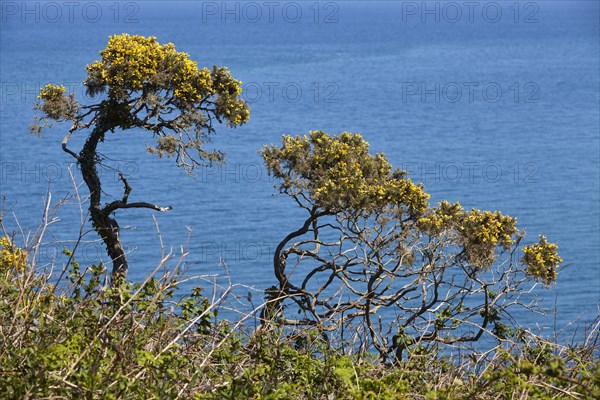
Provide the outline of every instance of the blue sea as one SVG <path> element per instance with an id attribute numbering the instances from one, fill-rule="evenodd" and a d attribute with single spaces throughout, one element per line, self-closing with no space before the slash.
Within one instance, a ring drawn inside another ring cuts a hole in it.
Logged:
<path id="1" fill-rule="evenodd" d="M 305 217 L 290 198 L 275 195 L 274 182 L 268 175 L 257 152 L 263 145 L 280 143 L 282 134 L 304 134 L 317 129 L 334 134 L 346 131 L 362 133 L 374 152 L 385 152 L 393 164 L 408 171 L 414 181 L 423 182 L 434 204 L 442 200 L 459 201 L 466 208 L 498 210 L 516 217 L 531 243 L 542 233 L 559 245 L 564 264 L 555 287 L 536 291 L 555 316 L 515 315 L 545 333 L 575 323 L 589 323 L 597 317 L 600 304 L 600 97 L 599 3 L 595 1 L 510 1 L 487 2 L 323 1 L 164 2 L 152 1 L 41 2 L 1 1 L 0 20 L 0 193 L 4 196 L 5 226 L 20 237 L 40 225 L 46 193 L 52 193 L 52 205 L 75 192 L 68 170 L 72 160 L 59 146 L 68 126 L 59 124 L 38 138 L 27 133 L 38 89 L 47 83 L 64 84 L 83 102 L 87 101 L 82 85 L 86 65 L 97 59 L 111 34 L 127 33 L 156 36 L 161 43 L 172 42 L 202 66 L 223 65 L 230 68 L 234 77 L 243 81 L 244 96 L 251 108 L 251 121 L 236 130 L 220 125 L 210 146 L 228 153 L 225 166 L 201 168 L 190 178 L 171 161 L 146 154 L 145 145 L 154 142 L 148 132 L 132 131 L 110 134 L 100 148 L 108 168 L 102 170 L 106 202 L 123 195 L 115 168 L 125 171 L 133 188 L 130 200 L 173 206 L 173 211 L 157 214 L 147 210 L 122 210 L 117 216 L 129 256 L 131 280 L 142 280 L 157 264 L 162 255 L 154 215 L 166 250 L 178 255 L 187 242 L 188 274 L 229 274 L 231 281 L 260 291 L 275 283 L 271 261 L 274 248 L 286 234 L 301 227 Z M 77 202 L 71 198 L 61 207 L 46 234 L 47 250 L 40 255 L 41 261 L 61 265 L 60 248 L 74 245 L 82 220 Z M 84 241 L 78 259 L 84 266 L 107 257 L 84 216 Z M 73 137 L 71 148 L 79 148 L 85 137 Z M 76 185 L 82 184 L 77 169 L 73 169 Z"/>

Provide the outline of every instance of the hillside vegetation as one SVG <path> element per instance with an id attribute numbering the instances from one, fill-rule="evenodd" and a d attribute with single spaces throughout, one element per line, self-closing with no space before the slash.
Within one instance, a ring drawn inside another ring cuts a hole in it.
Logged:
<path id="1" fill-rule="evenodd" d="M 182 398 L 213 399 L 374 399 L 397 398 L 432 399 L 482 399 L 559 398 L 600 399 L 600 363 L 598 359 L 598 328 L 591 330 L 579 341 L 565 347 L 522 331 L 485 353 L 472 352 L 469 357 L 440 354 L 425 348 L 414 348 L 407 358 L 392 365 L 382 363 L 373 354 L 338 347 L 334 337 L 327 340 L 316 330 L 282 328 L 267 322 L 255 330 L 246 328 L 249 316 L 240 315 L 239 320 L 222 320 L 214 316 L 234 288 L 209 288 L 206 293 L 216 292 L 208 299 L 199 286 L 183 297 L 175 293 L 185 276 L 181 271 L 181 262 L 167 254 L 144 282 L 107 285 L 106 268 L 102 265 L 81 266 L 72 258 L 64 270 L 51 273 L 48 266 L 36 266 L 32 259 L 35 247 L 24 250 L 5 232 L 1 239 L 0 288 L 0 398 L 128 398 L 151 399 Z M 171 264 L 171 270 L 164 269 L 165 264 Z"/>

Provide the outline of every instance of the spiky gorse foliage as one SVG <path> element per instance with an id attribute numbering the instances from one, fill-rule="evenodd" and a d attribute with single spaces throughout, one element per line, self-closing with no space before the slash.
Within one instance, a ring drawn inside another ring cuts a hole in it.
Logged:
<path id="1" fill-rule="evenodd" d="M 422 217 L 418 221 L 418 228 L 428 235 L 446 235 L 464 249 L 464 254 L 470 263 L 488 269 L 495 261 L 496 250 L 499 245 L 504 250 L 509 250 L 519 235 L 516 225 L 516 219 L 498 212 L 492 212 L 473 209 L 469 212 L 464 210 L 459 202 L 452 204 L 443 200 L 438 206 L 431 209 Z"/>
<path id="2" fill-rule="evenodd" d="M 0 274 L 7 272 L 10 268 L 23 269 L 25 265 L 28 258 L 27 252 L 21 248 L 14 245 L 13 243 L 8 237 L 4 236 L 5 237 L 0 237 Z"/>
<path id="3" fill-rule="evenodd" d="M 102 59 L 87 66 L 88 77 L 84 83 L 91 95 L 108 91 L 109 97 L 128 101 L 132 92 L 143 91 L 147 101 L 155 105 L 157 100 L 154 96 L 163 91 L 171 97 L 167 100 L 179 107 L 187 109 L 197 104 L 206 103 L 211 96 L 215 96 L 216 112 L 231 125 L 238 125 L 248 120 L 249 112 L 244 102 L 239 99 L 242 90 L 240 81 L 233 79 L 226 68 L 214 67 L 212 71 L 205 67 L 200 69 L 195 61 L 190 60 L 187 53 L 177 51 L 171 42 L 161 46 L 154 37 L 132 36 L 124 34 L 111 37 L 106 48 L 100 52 Z"/>
<path id="4" fill-rule="evenodd" d="M 307 207 L 314 207 L 333 213 L 345 210 L 368 210 L 380 209 L 388 205 L 404 207 L 413 215 L 418 215 L 426 209 L 429 197 L 420 186 L 416 185 L 399 170 L 392 171 L 392 167 L 383 154 L 369 155 L 369 144 L 358 134 L 344 132 L 337 136 L 331 136 L 321 131 L 313 131 L 307 136 L 284 136 L 282 147 L 274 146 L 265 146 L 262 153 L 269 172 L 275 177 L 283 180 L 279 186 L 280 191 L 291 195 Z"/>
<path id="5" fill-rule="evenodd" d="M 514 321 L 510 312 L 514 306 L 535 309 L 535 305 L 522 302 L 521 295 L 528 293 L 538 278 L 547 284 L 553 283 L 559 262 L 555 245 L 544 244 L 526 248 L 526 254 L 521 263 L 515 254 L 524 234 L 517 229 L 516 219 L 496 211 L 466 210 L 458 203 L 441 202 L 436 208 L 427 204 L 429 196 L 420 185 L 413 184 L 403 171 L 394 170 L 383 154 L 369 155 L 368 144 L 359 134 L 342 133 L 336 137 L 317 130 L 308 136 L 284 136 L 281 146 L 267 146 L 261 151 L 269 172 L 279 179 L 279 191 L 289 195 L 310 214 L 302 226 L 286 236 L 276 249 L 273 262 L 279 289 L 268 293 L 279 308 L 271 307 L 267 312 L 286 324 L 312 326 L 320 330 L 337 331 L 349 326 L 364 332 L 370 343 L 384 358 L 401 359 L 403 351 L 413 346 L 457 345 L 477 341 L 485 334 L 501 340 L 509 335 Z"/>
<path id="6" fill-rule="evenodd" d="M 418 221 L 418 226 L 425 233 L 433 236 L 445 234 L 463 248 L 464 254 L 471 264 L 480 266 L 485 269 L 490 268 L 496 260 L 497 246 L 508 252 L 518 239 L 519 240 L 523 237 L 523 233 L 518 231 L 515 218 L 497 212 L 482 211 L 473 209 L 469 212 L 464 210 L 458 202 L 453 204 L 443 200 L 437 207 L 431 209 L 422 217 Z M 558 274 L 557 270 L 563 261 L 558 254 L 558 245 L 548 242 L 545 236 L 541 234 L 539 243 L 528 245 L 523 248 L 524 255 L 520 262 L 527 267 L 527 274 L 547 286 L 555 283 Z"/>
<path id="7" fill-rule="evenodd" d="M 172 43 L 160 44 L 155 37 L 122 34 L 111 36 L 105 49 L 100 52 L 101 59 L 87 65 L 87 77 L 84 82 L 88 95 L 101 101 L 95 104 L 80 106 L 72 96 L 67 96 L 63 86 L 48 85 L 40 91 L 38 107 L 43 114 L 32 126 L 33 132 L 40 133 L 42 127 L 50 125 L 54 121 L 70 121 L 74 123 L 71 132 L 102 123 L 107 130 L 138 128 L 149 130 L 157 136 L 158 145 L 147 148 L 150 152 L 162 156 L 176 156 L 178 165 L 184 166 L 189 172 L 204 161 L 221 161 L 224 155 L 217 151 L 207 151 L 204 147 L 215 121 L 224 122 L 231 126 L 237 126 L 249 121 L 249 109 L 241 97 L 241 82 L 233 78 L 226 67 L 201 68 L 186 53 L 177 51 Z"/>
<path id="8" fill-rule="evenodd" d="M 78 103 L 73 94 L 66 95 L 66 88 L 62 85 L 47 84 L 41 89 L 37 98 L 38 102 L 34 108 L 41 111 L 44 116 L 40 118 L 36 118 L 35 123 L 31 125 L 30 129 L 33 134 L 41 135 L 42 128 L 52 126 L 54 121 L 61 122 L 75 119 L 77 114 L 80 112 Z"/>
<path id="9" fill-rule="evenodd" d="M 541 235 L 539 242 L 531 245 L 525 246 L 523 250 L 524 254 L 522 261 L 528 268 L 529 273 L 542 281 L 546 285 L 550 285 L 556 281 L 557 273 L 557 269 L 563 261 L 561 257 L 558 254 L 558 245 L 551 243 L 549 243 L 544 235 Z"/>

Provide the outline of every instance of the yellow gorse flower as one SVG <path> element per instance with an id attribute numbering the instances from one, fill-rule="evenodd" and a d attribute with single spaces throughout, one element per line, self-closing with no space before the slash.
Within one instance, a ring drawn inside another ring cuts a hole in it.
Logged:
<path id="1" fill-rule="evenodd" d="M 467 259 L 474 267 L 489 268 L 495 260 L 497 246 L 501 246 L 504 250 L 508 250 L 515 242 L 518 231 L 516 225 L 516 219 L 498 212 L 481 211 L 474 209 L 466 213 L 460 204 L 444 201 L 418 220 L 418 226 L 427 235 L 438 235 L 444 232 L 454 237 L 459 245 L 463 247 Z"/>
<path id="2" fill-rule="evenodd" d="M 52 100 L 57 98 L 63 96 L 66 91 L 65 86 L 61 85 L 57 85 L 47 84 L 41 89 L 37 99 Z"/>
<path id="3" fill-rule="evenodd" d="M 398 206 L 405 207 L 412 213 L 422 213 L 426 208 L 429 197 L 420 186 L 413 184 L 411 180 L 392 174 L 392 167 L 383 154 L 369 155 L 369 144 L 359 134 L 344 132 L 337 136 L 331 136 L 321 131 L 314 131 L 307 135 L 292 137 L 287 135 L 283 137 L 281 149 L 273 146 L 265 148 L 262 154 L 271 173 L 284 180 L 282 189 L 287 190 L 306 189 L 315 202 L 321 207 L 332 210 L 345 209 L 360 209 L 379 208 L 387 206 Z"/>
<path id="4" fill-rule="evenodd" d="M 26 251 L 21 248 L 17 247 L 6 237 L 2 237 L 0 240 L 0 271 L 5 271 L 9 269 L 14 268 L 20 270 L 24 269 L 26 265 L 28 255 Z"/>
<path id="5" fill-rule="evenodd" d="M 556 281 L 557 274 L 557 269 L 563 260 L 558 254 L 558 247 L 556 244 L 548 242 L 546 237 L 541 234 L 539 242 L 523 247 L 524 256 L 522 260 L 523 264 L 527 266 L 529 274 L 536 278 L 541 280 L 544 285 L 549 285 Z"/>
<path id="6" fill-rule="evenodd" d="M 118 100 L 127 100 L 132 93 L 142 91 L 166 94 L 167 99 L 171 94 L 177 105 L 187 105 L 201 102 L 214 95 L 218 96 L 214 101 L 220 114 L 232 125 L 242 124 L 249 119 L 249 111 L 247 105 L 239 97 L 242 92 L 241 81 L 234 79 L 227 68 L 214 67 L 212 71 L 207 68 L 199 68 L 197 62 L 190 59 L 189 54 L 177 51 L 172 43 L 161 45 L 154 36 L 148 37 L 136 35 L 123 34 L 111 36 L 105 49 L 100 52 L 102 59 L 87 65 L 88 76 L 84 83 L 91 95 L 107 91 L 109 96 Z"/>

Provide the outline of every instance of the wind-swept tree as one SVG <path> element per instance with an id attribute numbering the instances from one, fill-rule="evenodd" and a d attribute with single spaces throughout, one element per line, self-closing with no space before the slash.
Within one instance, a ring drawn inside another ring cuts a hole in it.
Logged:
<path id="1" fill-rule="evenodd" d="M 35 108 L 43 114 L 34 120 L 30 131 L 39 135 L 44 128 L 65 120 L 72 124 L 62 142 L 62 149 L 75 158 L 90 193 L 89 211 L 93 226 L 106 245 L 108 254 L 113 263 L 112 277 L 125 276 L 128 269 L 126 254 L 120 240 L 118 224 L 112 215 L 119 209 L 132 208 L 146 208 L 164 212 L 171 209 L 146 202 L 129 202 L 131 188 L 124 176 L 119 174 L 124 186 L 123 198 L 104 204 L 101 200 L 102 186 L 97 170 L 102 160 L 97 147 L 110 133 L 133 129 L 148 130 L 156 139 L 156 145 L 147 147 L 150 153 L 174 158 L 177 164 L 190 173 L 198 166 L 222 161 L 224 156 L 220 151 L 206 151 L 205 145 L 217 122 L 233 127 L 243 124 L 249 119 L 249 109 L 241 97 L 241 82 L 233 78 L 226 67 L 200 68 L 186 53 L 177 51 L 172 43 L 162 45 L 153 37 L 122 35 L 111 36 L 106 48 L 100 52 L 101 59 L 87 66 L 87 77 L 84 83 L 88 95 L 97 101 L 90 104 L 80 104 L 72 93 L 67 96 L 65 86 L 48 84 L 41 91 Z M 80 133 L 87 135 L 85 143 L 78 153 L 68 147 L 71 136 Z"/>
<path id="2" fill-rule="evenodd" d="M 282 146 L 267 146 L 261 151 L 268 170 L 279 182 L 279 192 L 289 195 L 308 215 L 300 227 L 286 236 L 276 248 L 272 265 L 280 287 L 270 293 L 278 306 L 265 313 L 283 324 L 312 326 L 323 331 L 340 330 L 351 323 L 370 347 L 374 347 L 383 358 L 401 359 L 403 350 L 411 346 L 432 344 L 451 345 L 478 341 L 485 333 L 501 339 L 509 332 L 513 319 L 509 311 L 515 306 L 534 307 L 524 296 L 539 281 L 545 285 L 554 284 L 561 261 L 555 244 L 549 243 L 543 235 L 539 242 L 523 248 L 524 256 L 518 257 L 518 248 L 524 233 L 517 230 L 515 218 L 496 212 L 466 210 L 458 203 L 441 202 L 436 208 L 428 205 L 429 195 L 407 177 L 404 171 L 394 170 L 383 154 L 370 155 L 368 143 L 359 135 L 345 132 L 335 137 L 320 131 L 314 131 L 308 136 L 284 136 Z"/>

